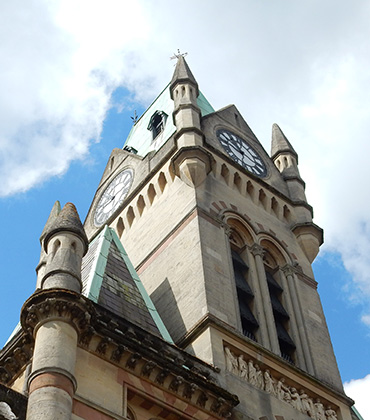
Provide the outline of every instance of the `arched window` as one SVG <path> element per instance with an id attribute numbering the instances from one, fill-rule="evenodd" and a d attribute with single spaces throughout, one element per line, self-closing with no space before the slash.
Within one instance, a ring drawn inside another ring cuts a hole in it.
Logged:
<path id="1" fill-rule="evenodd" d="M 239 307 L 242 329 L 243 334 L 252 340 L 257 341 L 255 335 L 259 325 L 252 311 L 254 295 L 252 290 L 247 281 L 248 267 L 239 254 L 234 250 L 232 250 L 232 258 L 235 282 Z"/>
<path id="2" fill-rule="evenodd" d="M 291 363 L 294 363 L 294 354 L 296 347 L 294 342 L 289 334 L 289 327 L 290 317 L 283 304 L 283 296 L 284 290 L 276 279 L 278 276 L 278 266 L 272 255 L 266 250 L 264 258 L 266 278 L 271 302 L 277 335 L 281 354 L 284 359 Z"/>

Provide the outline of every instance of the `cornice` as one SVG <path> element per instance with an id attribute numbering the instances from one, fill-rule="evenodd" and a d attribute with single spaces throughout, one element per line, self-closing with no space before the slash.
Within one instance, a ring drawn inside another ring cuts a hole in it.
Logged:
<path id="1" fill-rule="evenodd" d="M 231 417 L 231 409 L 239 403 L 238 397 L 230 393 L 218 385 L 215 375 L 219 370 L 189 354 L 177 347 L 125 320 L 117 317 L 111 312 L 75 293 L 64 291 L 49 290 L 36 293 L 27 300 L 22 308 L 21 321 L 23 329 L 8 344 L 0 354 L 0 380 L 8 386 L 18 377 L 32 357 L 35 333 L 38 327 L 49 320 L 57 320 L 69 323 L 75 327 L 79 335 L 79 347 L 103 359 L 164 390 L 210 414 L 219 418 Z"/>

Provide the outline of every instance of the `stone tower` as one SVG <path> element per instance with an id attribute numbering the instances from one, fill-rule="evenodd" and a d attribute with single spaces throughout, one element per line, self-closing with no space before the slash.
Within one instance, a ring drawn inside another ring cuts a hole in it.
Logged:
<path id="1" fill-rule="evenodd" d="M 351 401 L 344 393 L 311 266 L 323 240 L 322 230 L 312 222 L 313 212 L 305 197 L 305 184 L 298 171 L 298 155 L 278 125 L 273 124 L 270 157 L 234 105 L 215 111 L 201 92 L 196 81 L 183 56 L 179 55 L 172 80 L 132 128 L 124 149 L 113 149 L 85 222 L 85 230 L 90 242 L 99 235 L 105 225 L 114 230 L 124 245 L 138 274 L 176 345 L 200 359 L 220 369 L 218 380 L 221 386 L 239 397 L 240 401 L 232 416 L 249 419 L 351 419 Z"/>

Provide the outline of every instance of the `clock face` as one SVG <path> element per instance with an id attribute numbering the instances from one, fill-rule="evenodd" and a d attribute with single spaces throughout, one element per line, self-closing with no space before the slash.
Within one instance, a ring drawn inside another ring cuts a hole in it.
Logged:
<path id="1" fill-rule="evenodd" d="M 95 225 L 98 227 L 104 224 L 125 199 L 128 193 L 132 183 L 133 179 L 133 171 L 130 169 L 126 169 L 118 174 L 109 184 L 103 193 L 99 200 L 95 210 L 94 221 Z"/>
<path id="2" fill-rule="evenodd" d="M 244 168 L 255 175 L 259 177 L 265 177 L 267 174 L 267 169 L 262 159 L 258 153 L 248 144 L 237 135 L 229 131 L 224 129 L 219 129 L 216 134 L 218 139 L 225 150 L 232 159 Z"/>

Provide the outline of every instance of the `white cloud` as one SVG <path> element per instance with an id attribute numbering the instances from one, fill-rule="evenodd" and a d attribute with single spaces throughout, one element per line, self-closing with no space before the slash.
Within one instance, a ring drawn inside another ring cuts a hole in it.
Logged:
<path id="1" fill-rule="evenodd" d="M 344 383 L 344 388 L 347 395 L 351 398 L 355 400 L 355 406 L 363 418 L 365 420 L 370 420 L 370 415 L 369 417 L 370 409 L 370 403 L 369 399 L 370 391 L 370 374 L 365 377 L 360 379 L 354 379 L 348 382 Z"/>
<path id="2" fill-rule="evenodd" d="M 87 155 L 91 141 L 98 140 L 114 88 L 125 86 L 142 102 L 151 100 L 170 79 L 172 70 L 169 57 L 178 48 L 189 53 L 188 60 L 203 92 L 216 108 L 234 102 L 268 150 L 272 122 L 278 122 L 299 153 L 301 173 L 307 184 L 307 195 L 315 210 L 316 222 L 325 227 L 326 249 L 339 252 L 355 283 L 353 298 L 370 304 L 370 215 L 370 201 L 367 183 L 370 176 L 368 161 L 370 145 L 370 98 L 368 94 L 370 59 L 369 1 L 359 0 L 354 4 L 330 0 L 324 3 L 317 0 L 305 3 L 288 0 L 283 8 L 277 3 L 230 0 L 227 5 L 221 0 L 204 1 L 188 0 L 185 8 L 174 8 L 170 0 L 137 0 L 77 1 L 27 1 L 16 0 L 1 3 L 0 34 L 3 41 L 0 50 L 0 197 L 26 190 L 50 177 L 63 173 L 73 159 L 81 159 Z M 370 315 L 365 311 L 363 321 Z"/>

